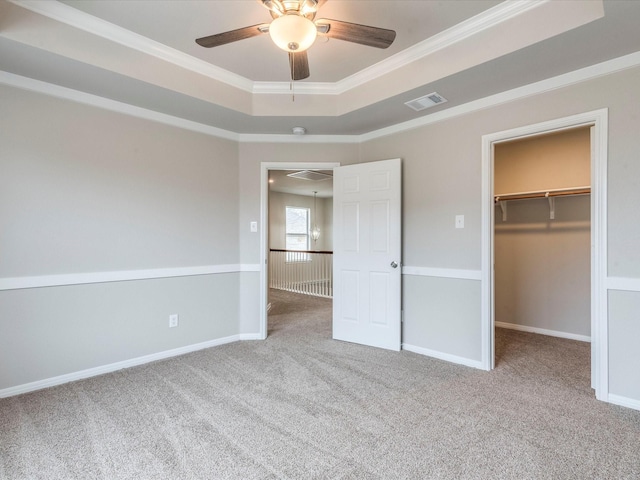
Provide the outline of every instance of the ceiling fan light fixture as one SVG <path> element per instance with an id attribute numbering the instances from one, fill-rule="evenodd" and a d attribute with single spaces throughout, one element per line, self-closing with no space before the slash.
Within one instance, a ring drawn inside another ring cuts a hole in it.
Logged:
<path id="1" fill-rule="evenodd" d="M 317 11 L 317 0 L 303 0 L 300 5 L 300 14 L 304 16 L 310 15 L 314 15 Z"/>
<path id="2" fill-rule="evenodd" d="M 305 17 L 297 14 L 288 14 L 274 19 L 269 26 L 269 33 L 274 43 L 283 50 L 293 53 L 305 51 L 314 43 L 317 35 L 317 30 L 315 25 L 312 21 Z"/>

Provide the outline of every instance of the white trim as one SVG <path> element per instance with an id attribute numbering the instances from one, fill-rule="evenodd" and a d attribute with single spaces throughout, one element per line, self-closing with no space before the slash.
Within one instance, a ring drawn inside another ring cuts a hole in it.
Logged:
<path id="1" fill-rule="evenodd" d="M 24 77 L 0 70 L 0 83 L 15 87 L 77 102 L 141 118 L 216 137 L 243 142 L 282 143 L 362 143 L 382 137 L 411 130 L 510 102 L 544 93 L 635 67 L 640 66 L 640 52 L 636 52 L 615 59 L 493 95 L 476 100 L 419 118 L 359 135 L 312 135 L 306 136 L 259 134 L 241 134 L 165 114 L 60 86 Z"/>
<path id="2" fill-rule="evenodd" d="M 516 17 L 549 1 L 545 0 L 539 1 L 524 0 L 520 1 L 503 2 L 485 11 L 404 50 L 388 58 L 336 83 L 336 93 L 342 93 L 361 86 L 391 72 L 401 68 L 453 45 L 472 36 L 477 35 L 501 23 Z"/>
<path id="3" fill-rule="evenodd" d="M 402 275 L 422 276 L 457 279 L 476 280 L 481 280 L 481 270 L 475 270 L 454 269 L 444 268 L 418 267 L 412 266 L 402 266 Z"/>
<path id="4" fill-rule="evenodd" d="M 359 143 L 360 135 L 310 135 L 278 134 L 239 134 L 237 139 L 241 142 L 250 143 L 282 143 L 293 144 L 324 143 L 347 144 L 355 144 Z"/>
<path id="5" fill-rule="evenodd" d="M 240 264 L 239 267 L 238 272 L 259 272 L 261 271 L 260 266 L 260 264 Z"/>
<path id="6" fill-rule="evenodd" d="M 268 323 L 268 270 L 267 265 L 269 245 L 268 242 L 269 219 L 268 210 L 268 203 L 269 187 L 268 178 L 269 170 L 289 170 L 293 169 L 320 170 L 330 170 L 341 165 L 340 163 L 332 162 L 323 163 L 319 162 L 312 163 L 296 162 L 262 162 L 260 168 L 260 224 L 264 227 L 260 231 L 260 294 L 259 303 L 260 325 L 259 334 L 261 339 L 267 339 Z"/>
<path id="7" fill-rule="evenodd" d="M 249 79 L 177 50 L 104 20 L 60 2 L 36 0 L 8 0 L 16 5 L 70 26 L 157 58 L 248 92 L 252 92 L 253 82 Z"/>
<path id="8" fill-rule="evenodd" d="M 337 87 L 340 82 L 312 82 L 307 81 L 297 83 L 295 87 L 295 95 L 337 95 L 343 92 Z M 259 95 L 291 95 L 291 87 L 290 82 L 270 81 L 255 81 L 253 84 L 253 93 Z"/>
<path id="9" fill-rule="evenodd" d="M 608 109 L 598 110 L 592 130 L 593 140 L 593 149 L 591 169 L 592 187 L 591 201 L 592 207 L 592 243 L 591 316 L 591 328 L 594 375 L 592 382 L 599 400 L 607 401 L 609 394 L 609 320 L 608 293 L 606 289 L 606 283 L 608 272 L 608 166 Z"/>
<path id="10" fill-rule="evenodd" d="M 240 137 L 237 133 L 155 111 L 72 89 L 18 75 L 0 70 L 0 83 L 21 89 L 51 96 L 131 116 L 148 120 L 167 125 L 216 137 L 238 141 Z"/>
<path id="11" fill-rule="evenodd" d="M 340 95 L 373 81 L 391 72 L 404 67 L 423 58 L 453 45 L 465 39 L 483 32 L 503 22 L 516 17 L 549 1 L 545 0 L 539 1 L 521 0 L 519 1 L 503 2 L 427 39 L 393 55 L 350 76 L 336 82 L 302 82 L 296 86 L 296 94 L 305 95 Z M 277 94 L 290 95 L 291 91 L 289 82 L 254 82 L 253 92 L 259 94 Z"/>
<path id="12" fill-rule="evenodd" d="M 239 334 L 190 345 L 143 356 L 71 373 L 37 381 L 0 390 L 0 398 L 4 398 L 58 385 L 104 374 L 160 360 L 182 355 L 204 349 L 238 341 L 241 339 Z"/>
<path id="13" fill-rule="evenodd" d="M 400 123 L 360 135 L 360 141 L 364 142 L 374 139 L 414 129 L 478 111 L 514 101 L 545 93 L 636 67 L 640 66 L 640 51 L 577 70 L 492 95 L 412 120 Z"/>
<path id="14" fill-rule="evenodd" d="M 595 389 L 597 399 L 607 401 L 608 393 L 608 320 L 607 287 L 607 174 L 608 109 L 603 109 L 482 136 L 482 219 L 481 246 L 482 283 L 481 290 L 482 360 L 483 368 L 490 370 L 494 365 L 494 298 L 493 291 L 494 221 L 493 160 L 494 144 L 518 138 L 537 135 L 580 126 L 593 125 L 594 149 L 591 168 L 592 188 L 592 210 L 591 297 L 591 334 L 594 357 L 592 376 L 592 383 Z"/>
<path id="15" fill-rule="evenodd" d="M 561 338 L 586 342 L 591 342 L 591 338 L 590 336 L 575 334 L 553 330 L 545 329 L 541 328 L 496 321 L 495 323 L 495 327 L 503 328 L 513 330 L 526 332 Z"/>
<path id="16" fill-rule="evenodd" d="M 482 362 L 466 358 L 433 350 L 404 343 L 402 345 L 402 349 L 408 351 L 430 357 L 445 361 L 478 369 L 483 369 Z"/>
<path id="17" fill-rule="evenodd" d="M 616 290 L 627 291 L 640 292 L 640 278 L 613 277 L 607 277 L 607 290 Z"/>
<path id="18" fill-rule="evenodd" d="M 247 341 L 262 340 L 260 333 L 246 333 L 244 334 L 239 334 L 238 336 L 240 341 Z"/>
<path id="19" fill-rule="evenodd" d="M 637 410 L 640 410 L 640 400 L 634 399 L 613 394 L 609 394 L 607 401 L 610 403 L 621 406 Z"/>
<path id="20" fill-rule="evenodd" d="M 157 58 L 248 92 L 256 94 L 290 94 L 290 82 L 256 82 L 180 51 L 60 2 L 36 0 L 8 0 L 16 5 L 70 26 Z M 346 78 L 336 82 L 302 82 L 295 88 L 298 95 L 336 95 L 361 86 L 393 71 L 484 31 L 542 5 L 550 0 L 522 0 L 501 3 L 481 13 Z"/>
<path id="21" fill-rule="evenodd" d="M 246 272 L 260 272 L 259 264 L 229 264 L 227 265 L 216 265 L 170 268 L 124 271 L 114 271 L 81 273 L 5 278 L 0 278 L 0 291 L 22 289 L 60 286 L 140 280 L 218 274 Z"/>

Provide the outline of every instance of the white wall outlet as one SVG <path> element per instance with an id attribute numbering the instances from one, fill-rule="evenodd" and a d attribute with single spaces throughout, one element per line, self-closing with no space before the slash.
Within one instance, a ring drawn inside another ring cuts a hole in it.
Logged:
<path id="1" fill-rule="evenodd" d="M 173 314 L 169 316 L 169 327 L 172 328 L 177 327 L 179 322 L 179 315 L 177 314 Z"/>
<path id="2" fill-rule="evenodd" d="M 456 215 L 455 218 L 455 228 L 460 229 L 464 228 L 464 215 Z"/>
<path id="3" fill-rule="evenodd" d="M 250 224 L 250 232 L 254 233 L 258 231 L 258 225 L 257 221 L 251 221 Z"/>

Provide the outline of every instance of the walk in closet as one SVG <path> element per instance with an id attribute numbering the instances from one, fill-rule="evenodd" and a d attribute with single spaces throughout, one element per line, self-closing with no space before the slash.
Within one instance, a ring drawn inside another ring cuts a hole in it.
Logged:
<path id="1" fill-rule="evenodd" d="M 496 144 L 494 170 L 495 219 L 494 243 L 495 261 L 495 326 L 586 341 L 590 338 L 591 221 L 590 180 L 591 147 L 589 126 L 549 134 Z"/>

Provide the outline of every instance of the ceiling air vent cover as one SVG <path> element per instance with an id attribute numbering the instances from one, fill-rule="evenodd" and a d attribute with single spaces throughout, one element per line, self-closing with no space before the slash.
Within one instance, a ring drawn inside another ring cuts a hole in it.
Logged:
<path id="1" fill-rule="evenodd" d="M 420 111 L 433 106 L 436 105 L 447 102 L 447 99 L 446 99 L 434 91 L 433 93 L 429 94 L 413 100 L 404 103 L 406 105 L 416 111 Z"/>
<path id="2" fill-rule="evenodd" d="M 316 181 L 325 180 L 329 178 L 333 178 L 331 174 L 323 173 L 323 172 L 307 170 L 295 172 L 286 175 L 290 177 L 307 180 Z"/>

